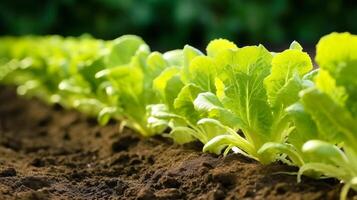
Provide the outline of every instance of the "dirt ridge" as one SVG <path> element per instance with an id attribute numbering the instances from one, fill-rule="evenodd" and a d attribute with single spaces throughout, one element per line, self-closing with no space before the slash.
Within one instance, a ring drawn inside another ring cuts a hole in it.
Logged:
<path id="1" fill-rule="evenodd" d="M 0 87 L 0 199 L 41 199 L 142 199 L 209 199 L 213 200 L 230 199 L 338 199 L 341 185 L 334 179 L 318 180 L 303 178 L 302 183 L 296 183 L 296 176 L 286 175 L 278 172 L 295 172 L 296 168 L 283 165 L 278 163 L 265 166 L 239 155 L 217 156 L 200 152 L 201 145 L 196 143 L 180 146 L 174 144 L 169 140 L 159 136 L 151 138 L 142 138 L 128 129 L 119 134 L 117 124 L 113 123 L 101 128 L 93 119 L 89 119 L 74 111 L 66 111 L 57 106 L 48 106 L 35 99 L 26 99 L 17 97 L 13 88 L 5 87 Z"/>

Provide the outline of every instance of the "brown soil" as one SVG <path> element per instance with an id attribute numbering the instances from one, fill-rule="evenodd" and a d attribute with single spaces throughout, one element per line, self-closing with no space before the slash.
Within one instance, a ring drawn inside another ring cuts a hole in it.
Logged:
<path id="1" fill-rule="evenodd" d="M 293 172 L 297 169 L 280 164 L 263 166 L 254 161 L 239 155 L 230 155 L 226 157 L 212 155 L 200 152 L 201 145 L 195 143 L 184 146 L 175 145 L 169 140 L 162 137 L 157 137 L 145 139 L 141 138 L 130 130 L 125 129 L 123 133 L 118 133 L 117 124 L 113 123 L 104 127 L 97 126 L 95 119 L 89 119 L 74 111 L 65 111 L 59 106 L 51 107 L 43 104 L 37 100 L 27 100 L 16 97 L 13 89 L 0 87 L 0 199 L 144 199 L 298 199 L 338 199 L 339 191 L 341 186 L 335 179 L 319 180 L 313 180 L 305 177 L 300 185 L 296 181 L 296 176 L 283 174 L 279 172 Z"/>

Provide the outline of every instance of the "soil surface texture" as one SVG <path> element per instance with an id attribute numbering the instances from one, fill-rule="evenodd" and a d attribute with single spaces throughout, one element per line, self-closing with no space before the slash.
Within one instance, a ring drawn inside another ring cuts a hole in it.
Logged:
<path id="1" fill-rule="evenodd" d="M 296 176 L 285 174 L 281 172 L 296 172 L 296 168 L 277 163 L 265 166 L 235 153 L 225 157 L 213 155 L 201 152 L 202 145 L 194 142 L 184 146 L 175 145 L 168 139 L 163 137 L 143 138 L 127 128 L 119 134 L 118 123 L 112 122 L 105 127 L 98 126 L 95 119 L 88 118 L 75 111 L 67 111 L 59 106 L 48 106 L 35 99 L 27 99 L 17 97 L 13 88 L 5 87 L 0 87 L 0 199 L 28 199 L 34 200 L 57 199 L 128 199 L 149 200 L 200 199 L 204 200 L 233 199 L 304 199 L 308 200 L 321 199 L 338 199 L 341 186 L 336 179 L 315 180 L 304 177 L 301 183 L 296 183 Z M 350 192 L 350 197 L 354 196 L 355 192 Z"/>

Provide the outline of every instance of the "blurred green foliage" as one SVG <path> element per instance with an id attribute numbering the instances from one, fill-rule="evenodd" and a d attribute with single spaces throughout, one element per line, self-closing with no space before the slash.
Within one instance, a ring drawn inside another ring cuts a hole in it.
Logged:
<path id="1" fill-rule="evenodd" d="M 294 1 L 284 0 L 200 0 L 1 0 L 0 7 L 0 35 L 48 34 L 56 34 L 77 36 L 85 33 L 89 33 L 96 37 L 106 39 L 112 39 L 120 35 L 131 33 L 142 36 L 154 49 L 165 50 L 176 48 L 182 48 L 184 44 L 189 43 L 202 49 L 211 39 L 221 37 L 236 41 L 239 45 L 259 43 L 277 45 L 284 44 L 294 39 L 306 44 L 314 44 L 323 35 L 333 31 L 347 31 L 357 33 L 357 9 L 355 0 L 298 0 Z"/>

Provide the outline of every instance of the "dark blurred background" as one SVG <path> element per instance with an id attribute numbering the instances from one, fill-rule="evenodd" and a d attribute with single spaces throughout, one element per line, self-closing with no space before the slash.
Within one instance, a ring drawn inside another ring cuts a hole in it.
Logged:
<path id="1" fill-rule="evenodd" d="M 297 40 L 303 44 L 312 47 L 322 35 L 335 31 L 347 31 L 357 33 L 357 13 L 356 0 L 323 0 L 319 1 L 313 0 L 233 0 L 0 0 L 0 35 L 19 35 L 34 34 L 38 35 L 51 34 L 58 34 L 66 36 L 78 36 L 84 33 L 88 33 L 98 38 L 107 39 L 113 39 L 121 35 L 130 33 L 140 35 L 155 50 L 168 50 L 182 47 L 187 43 L 203 50 L 209 40 L 220 37 L 235 41 L 239 46 L 260 43 L 276 48 L 284 47 L 293 40 Z"/>

